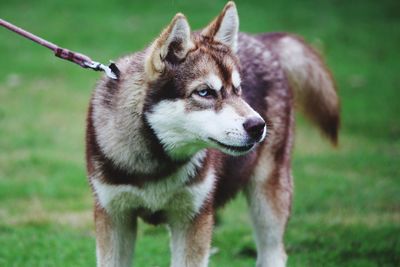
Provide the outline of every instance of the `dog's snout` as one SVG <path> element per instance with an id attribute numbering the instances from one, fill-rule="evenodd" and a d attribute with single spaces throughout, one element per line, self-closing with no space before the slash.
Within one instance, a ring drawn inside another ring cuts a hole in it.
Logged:
<path id="1" fill-rule="evenodd" d="M 265 121 L 262 119 L 258 117 L 252 117 L 248 119 L 243 123 L 243 126 L 246 131 L 251 138 L 255 140 L 259 140 L 262 136 L 264 132 L 265 125 Z"/>

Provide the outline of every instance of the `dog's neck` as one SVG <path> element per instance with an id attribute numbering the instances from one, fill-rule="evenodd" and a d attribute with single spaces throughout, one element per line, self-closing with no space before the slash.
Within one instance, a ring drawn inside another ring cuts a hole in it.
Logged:
<path id="1" fill-rule="evenodd" d="M 105 111 L 92 106 L 92 111 L 89 112 L 88 128 L 90 136 L 88 146 L 88 152 L 95 156 L 96 161 L 95 166 L 106 176 L 105 179 L 111 179 L 110 182 L 120 184 L 128 184 L 141 185 L 147 182 L 160 180 L 172 176 L 184 169 L 188 169 L 188 179 L 191 177 L 190 172 L 194 174 L 196 166 L 204 158 L 205 152 L 196 153 L 193 157 L 178 160 L 170 157 L 165 151 L 152 130 L 145 122 L 129 122 L 120 117 L 123 113 L 109 117 L 109 121 L 105 121 L 103 116 L 99 116 Z M 124 126 L 118 123 L 125 121 Z M 130 133 L 125 135 L 126 132 Z"/>
<path id="2" fill-rule="evenodd" d="M 153 178 L 157 180 L 170 175 L 193 162 L 198 160 L 200 153 L 195 153 L 191 156 L 179 159 L 173 158 L 167 154 L 162 145 L 145 119 L 143 111 L 143 107 L 146 94 L 142 69 L 141 64 L 125 66 L 124 64 L 119 64 L 122 74 L 118 81 L 108 80 L 102 80 L 103 86 L 99 86 L 102 90 L 95 90 L 93 97 L 90 118 L 95 130 L 94 138 L 98 147 L 98 153 L 104 168 L 108 169 L 109 173 L 127 178 L 128 176 L 133 177 Z"/>

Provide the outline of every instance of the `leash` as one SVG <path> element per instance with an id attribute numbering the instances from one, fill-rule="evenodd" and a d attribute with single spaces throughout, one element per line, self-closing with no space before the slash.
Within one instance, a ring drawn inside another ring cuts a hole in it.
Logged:
<path id="1" fill-rule="evenodd" d="M 113 63 L 107 66 L 98 62 L 94 61 L 87 56 L 83 54 L 71 51 L 65 48 L 60 47 L 55 44 L 41 38 L 31 33 L 8 22 L 0 18 L 0 25 L 18 34 L 39 44 L 53 51 L 56 56 L 62 59 L 70 61 L 79 65 L 84 68 L 89 68 L 96 71 L 104 71 L 106 75 L 112 79 L 118 79 L 120 72 L 117 66 Z"/>

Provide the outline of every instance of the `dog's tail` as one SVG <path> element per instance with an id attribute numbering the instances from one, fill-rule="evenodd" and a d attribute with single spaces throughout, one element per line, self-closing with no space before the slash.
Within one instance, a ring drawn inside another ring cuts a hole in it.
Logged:
<path id="1" fill-rule="evenodd" d="M 326 135 L 335 146 L 338 141 L 338 133 L 340 125 L 340 103 L 333 77 L 319 54 L 301 38 L 293 35 L 282 34 L 271 38 L 273 42 L 268 42 L 279 57 L 282 66 L 289 80 L 290 85 L 294 91 L 297 106 L 301 109 L 306 116 L 321 129 L 322 133 Z"/>

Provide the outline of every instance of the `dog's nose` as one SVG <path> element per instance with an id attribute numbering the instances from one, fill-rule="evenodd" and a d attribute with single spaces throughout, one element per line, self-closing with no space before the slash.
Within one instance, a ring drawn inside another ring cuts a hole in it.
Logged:
<path id="1" fill-rule="evenodd" d="M 262 136 L 264 132 L 265 122 L 264 120 L 258 117 L 252 117 L 248 119 L 243 123 L 243 126 L 246 131 L 251 138 L 258 141 Z"/>

